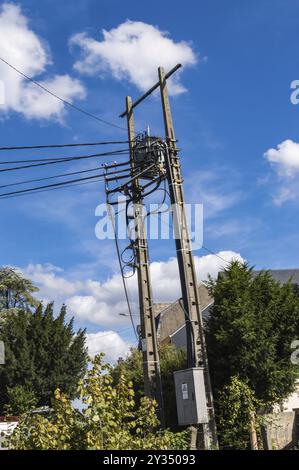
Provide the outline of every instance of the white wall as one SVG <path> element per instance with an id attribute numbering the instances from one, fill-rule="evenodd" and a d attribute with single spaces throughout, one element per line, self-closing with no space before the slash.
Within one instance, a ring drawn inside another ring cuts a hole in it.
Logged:
<path id="1" fill-rule="evenodd" d="M 0 450 L 3 450 L 2 444 L 9 432 L 12 432 L 17 425 L 18 423 L 14 421 L 15 422 L 2 422 L 1 420 L 0 425 Z"/>
<path id="2" fill-rule="evenodd" d="M 299 409 L 299 379 L 297 379 L 296 384 L 296 389 L 294 393 L 283 403 L 283 411 L 292 411 L 295 409 Z"/>

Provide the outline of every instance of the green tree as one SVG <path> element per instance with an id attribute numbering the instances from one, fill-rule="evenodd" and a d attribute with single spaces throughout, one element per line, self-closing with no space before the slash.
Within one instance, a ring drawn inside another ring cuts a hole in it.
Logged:
<path id="1" fill-rule="evenodd" d="M 170 429 L 174 430 L 178 429 L 177 420 L 175 389 L 173 372 L 179 370 L 186 368 L 186 350 L 177 348 L 172 345 L 160 345 L 159 351 L 161 375 L 164 399 L 165 418 L 166 424 Z M 126 359 L 120 359 L 118 363 L 112 371 L 112 375 L 115 381 L 119 380 L 120 374 L 125 374 L 132 381 L 137 403 L 144 395 L 144 382 L 143 377 L 142 354 L 138 349 L 132 348 L 130 353 Z"/>
<path id="2" fill-rule="evenodd" d="M 6 364 L 0 367 L 0 412 L 4 411 L 4 405 L 10 405 L 9 390 L 17 386 L 23 387 L 26 391 L 34 393 L 38 405 L 49 405 L 54 391 L 58 387 L 72 398 L 76 395 L 77 382 L 85 373 L 87 362 L 87 352 L 85 346 L 85 330 L 80 330 L 75 334 L 73 327 L 73 320 L 65 322 L 66 310 L 64 305 L 57 317 L 53 312 L 53 304 L 50 304 L 45 308 L 40 304 L 33 312 L 13 309 L 6 312 L 5 320 L 0 325 L 0 339 L 5 342 Z"/>
<path id="3" fill-rule="evenodd" d="M 205 326 L 210 370 L 218 416 L 223 412 L 221 400 L 221 392 L 230 384 L 232 377 L 238 377 L 252 392 L 256 400 L 267 406 L 280 402 L 284 399 L 293 391 L 295 378 L 298 374 L 298 369 L 290 362 L 291 350 L 291 342 L 299 336 L 299 297 L 291 282 L 282 285 L 275 281 L 267 271 L 263 271 L 257 274 L 246 264 L 240 263 L 235 261 L 230 264 L 221 275 L 215 280 L 210 279 L 207 284 L 211 295 L 214 299 L 214 303 Z"/>
<path id="4" fill-rule="evenodd" d="M 160 352 L 161 362 L 160 366 L 161 370 L 161 375 L 164 399 L 166 425 L 172 430 L 183 429 L 178 426 L 176 403 L 174 376 L 173 372 L 187 368 L 187 359 L 186 350 L 178 348 L 172 345 L 165 345 L 160 347 Z"/>
<path id="5" fill-rule="evenodd" d="M 11 416 L 18 416 L 22 415 L 30 410 L 36 406 L 37 402 L 36 396 L 32 391 L 27 389 L 19 385 L 14 386 L 16 387 L 7 387 L 7 395 L 8 403 L 4 407 L 4 411 L 6 415 Z"/>
<path id="6" fill-rule="evenodd" d="M 247 384 L 238 377 L 232 377 L 230 381 L 219 394 L 219 415 L 218 432 L 221 442 L 222 448 L 227 449 L 232 449 L 245 450 L 250 448 L 250 423 L 252 415 L 256 416 L 256 410 L 262 405 L 255 397 L 254 393 Z M 259 423 L 257 420 L 256 430 L 258 435 L 260 431 Z"/>
<path id="7" fill-rule="evenodd" d="M 38 290 L 31 281 L 23 277 L 16 269 L 9 267 L 2 267 L 0 270 L 0 312 L 11 309 L 21 309 L 27 311 L 32 307 L 38 305 L 39 302 L 31 295 Z"/>
<path id="8" fill-rule="evenodd" d="M 88 371 L 84 379 L 80 381 L 79 388 L 81 398 L 85 406 L 81 413 L 75 410 L 70 400 L 60 390 L 56 390 L 51 415 L 47 417 L 36 414 L 27 414 L 21 421 L 9 439 L 9 444 L 12 448 L 25 450 L 32 449 L 41 449 L 64 450 L 75 449 L 110 450 L 169 449 L 178 448 L 185 449 L 187 445 L 187 433 L 179 433 L 175 434 L 167 430 L 158 430 L 159 423 L 156 416 L 156 403 L 143 396 L 139 406 L 135 404 L 135 395 L 132 382 L 125 375 L 121 374 L 117 382 L 113 384 L 112 370 L 110 365 L 103 364 L 103 356 L 99 355 L 94 359 L 92 368 Z"/>

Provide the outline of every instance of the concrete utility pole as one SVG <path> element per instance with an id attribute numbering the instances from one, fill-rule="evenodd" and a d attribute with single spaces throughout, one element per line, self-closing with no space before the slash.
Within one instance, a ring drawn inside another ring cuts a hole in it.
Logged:
<path id="1" fill-rule="evenodd" d="M 144 379 L 144 387 L 146 395 L 156 399 L 158 403 L 160 423 L 164 428 L 164 410 L 159 358 L 158 352 L 156 328 L 153 307 L 152 291 L 150 273 L 150 266 L 147 241 L 144 224 L 144 217 L 142 191 L 138 178 L 133 177 L 137 172 L 134 156 L 134 146 L 135 136 L 134 121 L 131 96 L 126 98 L 126 111 L 128 132 L 128 136 L 130 151 L 130 162 L 132 181 L 131 192 L 133 196 L 132 200 L 136 235 L 134 246 L 136 257 L 138 284 L 141 331 L 141 343 L 143 359 Z"/>
<path id="2" fill-rule="evenodd" d="M 206 400 L 209 416 L 209 423 L 200 425 L 202 444 L 199 446 L 208 449 L 218 446 L 214 413 L 213 399 L 205 343 L 199 299 L 197 279 L 195 270 L 189 231 L 186 217 L 182 175 L 176 142 L 164 69 L 159 66 L 159 80 L 165 128 L 166 140 L 168 150 L 165 163 L 166 167 L 170 198 L 173 209 L 173 217 L 176 249 L 182 293 L 182 297 L 186 320 L 187 347 L 188 365 L 189 368 L 202 366 L 204 369 L 204 383 L 206 396 L 201 399 Z M 191 428 L 196 432 L 196 427 Z"/>
<path id="3" fill-rule="evenodd" d="M 170 199 L 172 206 L 176 248 L 186 325 L 188 369 L 175 372 L 177 406 L 179 423 L 191 425 L 192 435 L 191 448 L 210 449 L 218 447 L 212 392 L 208 364 L 200 306 L 197 281 L 186 214 L 180 163 L 173 125 L 166 80 L 180 68 L 180 63 L 166 74 L 161 66 L 158 71 L 159 81 L 133 103 L 130 97 L 126 97 L 126 110 L 119 116 L 127 118 L 130 153 L 130 172 L 131 180 L 111 192 L 126 188 L 133 206 L 133 216 L 136 234 L 134 245 L 138 278 L 141 330 L 145 385 L 146 394 L 151 396 L 153 389 L 163 417 L 163 402 L 155 324 L 149 268 L 148 248 L 143 219 L 143 202 L 146 188 L 158 179 L 158 186 L 151 191 L 155 191 L 163 179 L 167 178 L 168 182 Z M 133 115 L 133 109 L 160 87 L 165 127 L 165 141 L 159 137 L 149 137 L 139 140 L 135 138 Z M 143 179 L 149 179 L 151 183 L 143 184 Z"/>

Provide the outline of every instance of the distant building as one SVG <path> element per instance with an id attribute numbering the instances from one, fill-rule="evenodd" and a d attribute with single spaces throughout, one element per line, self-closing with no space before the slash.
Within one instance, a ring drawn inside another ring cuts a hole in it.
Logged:
<path id="1" fill-rule="evenodd" d="M 155 304 L 154 309 L 156 320 L 158 341 L 162 344 L 166 344 L 170 343 L 174 344 L 178 347 L 186 347 L 185 317 L 182 300 L 180 299 L 172 303 L 165 303 Z M 208 315 L 209 309 L 213 304 L 213 299 L 209 294 L 207 289 L 202 283 L 198 287 L 199 295 L 203 318 L 204 318 Z"/>

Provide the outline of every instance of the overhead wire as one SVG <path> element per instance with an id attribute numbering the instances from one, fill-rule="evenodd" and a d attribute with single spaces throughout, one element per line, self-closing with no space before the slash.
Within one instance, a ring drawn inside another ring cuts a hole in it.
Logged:
<path id="1" fill-rule="evenodd" d="M 35 162 L 54 161 L 63 161 L 74 160 L 84 158 L 91 158 L 99 156 L 112 156 L 116 155 L 127 154 L 128 153 L 128 149 L 118 149 L 113 151 L 93 154 L 88 155 L 84 155 L 64 157 L 48 157 L 29 159 L 14 160 L 6 161 L 1 161 L 0 159 L 0 163 L 1 165 L 8 164 L 29 163 Z"/>
<path id="2" fill-rule="evenodd" d="M 121 274 L 125 297 L 130 318 L 131 323 L 135 336 L 137 340 L 139 339 L 134 320 L 130 302 L 129 293 L 127 285 L 125 276 L 124 275 L 124 269 L 122 265 L 121 253 L 118 239 L 117 234 L 115 222 L 115 218 L 113 213 L 111 205 L 110 206 L 109 201 L 107 198 L 107 202 L 108 214 L 110 218 L 113 230 L 114 238 L 118 261 Z M 109 184 L 105 178 L 106 184 L 106 189 L 108 189 L 107 185 Z"/>
<path id="3" fill-rule="evenodd" d="M 202 245 L 202 248 L 211 254 L 212 254 L 226 263 L 229 264 L 232 262 L 225 259 L 219 255 L 215 252 L 208 248 Z"/>
<path id="4" fill-rule="evenodd" d="M 96 179 L 99 178 L 103 179 L 106 174 L 102 173 L 101 174 L 84 178 L 79 178 L 77 179 L 64 181 L 60 183 L 56 183 L 48 185 L 31 188 L 24 189 L 22 190 L 5 193 L 0 194 L 0 199 L 9 196 L 13 196 L 18 194 L 20 195 L 31 192 L 35 191 L 39 191 L 41 189 L 45 189 L 67 185 L 74 183 L 92 179 Z M 118 174 L 129 170 L 125 169 L 123 170 L 119 170 L 116 172 L 110 172 L 107 174 L 115 174 L 117 179 Z M 58 175 L 52 177 L 36 179 L 35 181 L 43 180 L 44 179 L 57 178 Z M 13 186 L 16 184 L 23 184 L 26 182 L 21 182 L 13 184 L 5 186 Z M 73 172 L 73 174 L 81 173 L 85 173 L 84 169 L 83 171 L 77 172 Z M 59 175 L 58 176 L 62 176 L 71 175 L 72 173 L 67 174 Z M 87 171 L 92 171 L 90 170 L 85 170 Z M 35 180 L 30 180 L 33 181 Z"/>
<path id="5" fill-rule="evenodd" d="M 12 198 L 25 196 L 33 194 L 35 194 L 57 190 L 66 189 L 70 187 L 82 186 L 84 185 L 98 183 L 98 182 L 103 180 L 103 178 L 99 177 L 98 178 L 91 181 L 88 181 L 70 184 L 66 184 L 63 186 L 38 190 L 33 190 L 29 192 L 22 194 L 18 194 L 9 196 L 1 197 L 0 200 L 4 199 L 8 199 Z"/>
<path id="6" fill-rule="evenodd" d="M 122 329 L 109 332 L 106 333 L 106 331 L 104 334 L 100 335 L 101 338 L 106 336 L 113 335 L 116 333 L 120 333 L 124 331 L 126 331 L 132 328 L 130 327 L 124 327 L 126 328 L 122 328 Z M 100 333 L 99 331 L 98 335 Z"/>
<path id="7" fill-rule="evenodd" d="M 49 188 L 62 186 L 68 184 L 95 179 L 98 178 L 103 178 L 104 176 L 102 173 L 101 175 L 97 175 L 81 178 L 74 179 L 48 185 L 35 187 L 33 188 L 29 188 L 21 190 L 4 193 L 0 193 L 0 199 L 6 197 L 6 196 L 10 196 L 18 194 L 22 194 L 33 191 L 43 189 L 47 189 Z"/>
<path id="8" fill-rule="evenodd" d="M 110 209 L 109 213 L 111 218 L 114 233 L 114 237 L 117 254 L 119 264 L 121 272 L 122 279 L 125 295 L 127 305 L 130 318 L 136 339 L 138 340 L 138 335 L 134 321 L 133 315 L 130 302 L 128 288 L 126 283 L 126 279 L 124 275 L 123 268 L 121 261 L 121 256 L 118 238 L 117 236 L 114 217 L 113 216 Z"/>
<path id="9" fill-rule="evenodd" d="M 27 150 L 55 148 L 60 148 L 77 147 L 106 145 L 121 144 L 127 144 L 131 142 L 129 141 L 104 141 L 100 142 L 79 143 L 57 144 L 42 145 L 22 146 L 16 146 L 0 147 L 0 151 L 22 150 Z"/>
<path id="10" fill-rule="evenodd" d="M 3 188 L 11 187 L 26 184 L 43 181 L 69 176 L 80 174 L 82 174 L 94 171 L 98 171 L 101 167 L 97 167 L 91 168 L 89 169 L 71 172 L 51 176 L 47 177 L 33 179 L 20 181 L 14 183 L 10 183 L 5 185 L 0 185 L 0 189 Z M 112 174 L 116 175 L 120 173 L 126 172 L 128 171 L 127 167 L 126 169 L 107 173 L 108 174 Z"/>
<path id="11" fill-rule="evenodd" d="M 55 175 L 46 177 L 32 179 L 20 181 L 3 185 L 0 185 L 0 189 L 10 187 L 37 182 L 49 180 L 63 177 L 86 173 L 99 170 L 99 167 L 94 167 L 96 168 L 92 168 L 84 170 Z"/>
<path id="12" fill-rule="evenodd" d="M 88 181 L 89 179 L 100 180 L 104 180 L 104 173 L 91 177 L 85 178 L 81 178 L 77 180 L 73 180 L 65 181 L 51 185 L 47 185 L 39 187 L 29 188 L 25 190 L 18 191 L 7 193 L 0 194 L 0 199 L 5 199 L 15 197 L 19 197 L 25 195 L 58 189 L 62 189 L 66 187 L 74 186 L 97 182 L 98 181 Z M 38 178 L 34 180 L 26 180 L 16 183 L 8 184 L 2 186 L 5 187 L 14 186 L 20 184 L 26 184 L 30 182 L 40 181 L 65 176 L 69 176 L 72 174 L 78 174 L 86 172 L 92 169 L 76 172 L 68 173 L 45 178 Z M 105 172 L 105 175 L 115 175 L 116 179 L 118 177 L 119 173 L 128 172 L 128 168 L 123 169 L 119 170 L 117 167 L 126 165 L 123 163 L 118 164 L 116 163 L 113 165 L 105 165 L 105 169 L 114 170 L 114 171 Z M 98 170 L 101 168 L 97 168 Z M 78 181 L 78 183 L 75 182 Z"/>
<path id="13" fill-rule="evenodd" d="M 99 117 L 96 115 L 82 108 L 75 105 L 69 101 L 65 100 L 55 93 L 47 88 L 45 85 L 43 85 L 27 75 L 2 57 L 0 57 L 1 61 L 24 78 L 55 98 L 62 102 L 66 105 L 83 114 L 100 122 L 113 127 L 127 132 L 127 129 L 111 122 Z"/>
<path id="14" fill-rule="evenodd" d="M 125 155 L 129 152 L 125 151 L 121 151 L 123 152 L 118 151 L 119 152 L 110 152 L 88 155 L 84 156 L 72 157 L 67 157 L 59 158 L 48 161 L 44 161 L 37 163 L 35 163 L 13 167 L 5 168 L 0 169 L 0 173 L 11 171 L 16 171 L 24 169 L 37 167 L 50 165 L 54 164 L 65 163 L 73 161 L 83 160 L 87 159 L 100 157 L 107 156 L 116 156 Z M 11 163 L 13 162 L 8 162 Z"/>
<path id="15" fill-rule="evenodd" d="M 56 94 L 40 83 L 33 79 L 1 57 L 0 60 L 13 70 L 32 83 L 44 91 L 62 102 L 66 105 L 89 117 L 106 124 L 127 132 L 127 129 L 103 119 L 75 105 Z M 31 193 L 34 191 L 41 191 L 55 189 L 59 187 L 65 187 L 78 182 L 91 182 L 89 181 L 84 181 L 102 177 L 101 175 L 92 176 L 68 181 L 34 188 L 30 188 L 23 190 L 0 194 L 0 199 L 20 195 Z M 28 168 L 77 160 L 84 158 L 89 158 L 102 156 L 98 154 L 97 155 L 72 158 L 43 160 L 40 159 L 39 164 L 23 165 L 20 167 L 8 168 L 0 170 L 1 172 L 12 171 Z M 134 332 L 137 340 L 138 340 L 138 335 L 136 331 L 130 304 L 126 283 L 123 274 L 120 251 L 114 223 L 113 224 L 115 232 L 115 239 L 118 255 L 118 259 L 120 264 L 125 293 L 129 312 Z M 22 148 L 20 147 L 2 147 L 1 150 L 9 150 L 41 148 L 46 148 L 45 146 L 27 146 Z M 63 145 L 56 145 L 54 146 L 48 146 L 47 148 L 60 148 Z M 13 162 L 16 163 L 25 163 L 25 160 Z M 79 144 L 71 144 L 72 147 L 79 146 Z M 27 161 L 27 163 L 32 163 L 32 161 Z M 49 180 L 52 177 L 48 177 Z"/>

